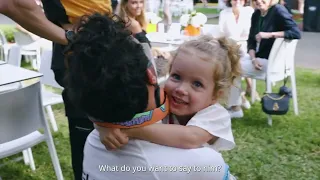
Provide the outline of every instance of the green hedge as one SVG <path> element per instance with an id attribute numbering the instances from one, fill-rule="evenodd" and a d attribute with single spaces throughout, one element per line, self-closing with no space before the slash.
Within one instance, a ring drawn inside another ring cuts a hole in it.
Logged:
<path id="1" fill-rule="evenodd" d="M 8 42 L 12 42 L 13 44 L 14 40 L 14 36 L 13 32 L 14 32 L 16 31 L 15 26 L 11 25 L 0 25 L 0 31 L 1 29 L 4 33 L 6 37 Z"/>

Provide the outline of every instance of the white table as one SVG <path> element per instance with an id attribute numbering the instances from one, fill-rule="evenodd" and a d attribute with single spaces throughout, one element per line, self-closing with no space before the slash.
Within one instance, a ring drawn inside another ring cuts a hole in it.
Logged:
<path id="1" fill-rule="evenodd" d="M 171 35 L 167 33 L 153 32 L 155 33 L 150 33 L 146 35 L 149 40 L 152 44 L 152 46 L 157 47 L 161 47 L 170 45 L 177 46 L 178 46 L 184 42 L 184 40 L 181 35 L 177 34 L 175 35 Z"/>
<path id="2" fill-rule="evenodd" d="M 8 64 L 2 64 L 4 65 L 0 65 L 0 86 L 14 83 L 19 82 L 30 79 L 37 78 L 42 76 L 42 74 L 34 71 L 29 70 L 19 67 Z"/>
<path id="3" fill-rule="evenodd" d="M 6 62 L 1 60 L 0 61 L 0 65 L 6 64 Z"/>

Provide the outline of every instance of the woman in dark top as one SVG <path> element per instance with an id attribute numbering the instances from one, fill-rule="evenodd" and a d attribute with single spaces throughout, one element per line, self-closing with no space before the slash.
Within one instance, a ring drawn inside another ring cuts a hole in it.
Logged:
<path id="1" fill-rule="evenodd" d="M 300 31 L 292 16 L 288 11 L 283 5 L 278 4 L 279 0 L 255 0 L 256 8 L 257 8 L 253 14 L 251 20 L 251 26 L 248 41 L 248 50 L 249 56 L 241 61 L 243 73 L 245 75 L 263 77 L 266 71 L 268 59 L 271 49 L 276 38 L 295 39 L 300 39 L 301 37 Z M 243 113 L 240 106 L 236 105 L 238 100 L 235 98 L 228 102 L 231 103 L 231 109 L 230 113 L 232 117 L 242 117 Z M 233 94 L 232 97 L 238 97 Z M 230 93 L 234 93 L 237 91 L 233 91 Z M 238 89 L 239 95 L 240 99 L 240 93 Z"/>

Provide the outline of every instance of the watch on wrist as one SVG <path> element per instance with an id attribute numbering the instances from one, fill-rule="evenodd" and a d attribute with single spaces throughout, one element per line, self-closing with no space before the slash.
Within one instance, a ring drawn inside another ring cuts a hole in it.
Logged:
<path id="1" fill-rule="evenodd" d="M 74 31 L 70 30 L 66 30 L 65 33 L 66 38 L 68 42 L 68 44 L 73 41 L 75 33 Z"/>

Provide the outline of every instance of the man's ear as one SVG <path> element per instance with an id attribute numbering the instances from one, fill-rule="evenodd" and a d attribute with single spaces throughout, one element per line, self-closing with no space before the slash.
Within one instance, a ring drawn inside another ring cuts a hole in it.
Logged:
<path id="1" fill-rule="evenodd" d="M 146 72 L 147 72 L 148 82 L 153 85 L 157 84 L 157 78 L 155 74 L 154 75 L 154 71 L 153 73 L 152 71 L 149 67 Z"/>

